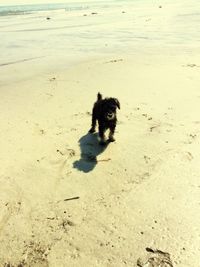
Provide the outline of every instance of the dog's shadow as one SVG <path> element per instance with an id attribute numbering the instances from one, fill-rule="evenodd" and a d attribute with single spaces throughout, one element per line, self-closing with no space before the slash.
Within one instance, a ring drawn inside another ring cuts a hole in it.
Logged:
<path id="1" fill-rule="evenodd" d="M 108 143 L 104 145 L 100 145 L 98 139 L 98 134 L 93 134 L 87 133 L 87 134 L 83 136 L 79 139 L 79 143 L 81 152 L 81 158 L 73 163 L 73 167 L 77 169 L 86 173 L 87 173 L 93 170 L 97 164 L 98 163 L 97 156 L 100 154 L 107 148 L 108 144 Z"/>

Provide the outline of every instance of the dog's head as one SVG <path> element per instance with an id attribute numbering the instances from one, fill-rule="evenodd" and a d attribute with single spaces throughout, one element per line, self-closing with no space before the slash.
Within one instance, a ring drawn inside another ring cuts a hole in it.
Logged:
<path id="1" fill-rule="evenodd" d="M 115 119 L 116 117 L 116 110 L 117 108 L 120 109 L 120 104 L 118 100 L 119 99 L 113 98 L 107 98 L 103 100 L 104 104 L 103 102 L 103 114 L 105 119 L 109 121 Z"/>

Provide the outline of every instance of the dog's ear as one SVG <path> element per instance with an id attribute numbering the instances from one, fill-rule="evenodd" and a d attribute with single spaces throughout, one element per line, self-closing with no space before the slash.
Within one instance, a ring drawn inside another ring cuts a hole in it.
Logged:
<path id="1" fill-rule="evenodd" d="M 97 101 L 103 100 L 101 99 L 103 98 L 101 93 L 98 93 L 97 96 Z"/>
<path id="2" fill-rule="evenodd" d="M 114 101 L 116 105 L 118 108 L 119 110 L 120 108 L 120 103 L 118 99 L 114 98 Z"/>

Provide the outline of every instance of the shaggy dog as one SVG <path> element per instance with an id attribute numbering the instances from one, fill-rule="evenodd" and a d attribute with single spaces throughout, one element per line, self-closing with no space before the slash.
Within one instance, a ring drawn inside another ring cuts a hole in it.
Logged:
<path id="1" fill-rule="evenodd" d="M 99 92 L 97 96 L 97 100 L 95 103 L 93 107 L 92 116 L 92 126 L 89 132 L 94 134 L 96 126 L 96 121 L 98 121 L 99 130 L 100 144 L 102 144 L 102 145 L 106 143 L 105 132 L 108 128 L 110 130 L 108 142 L 113 142 L 115 141 L 114 136 L 117 120 L 116 111 L 117 108 L 120 109 L 120 104 L 117 98 L 107 98 L 103 99 L 101 94 Z"/>

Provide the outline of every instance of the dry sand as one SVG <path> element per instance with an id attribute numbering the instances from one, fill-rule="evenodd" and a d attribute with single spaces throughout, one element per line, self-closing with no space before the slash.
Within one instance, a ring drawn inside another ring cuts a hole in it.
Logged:
<path id="1" fill-rule="evenodd" d="M 84 63 L 70 69 L 66 72 L 25 81 L 6 88 L 6 92 L 1 94 L 1 163 L 1 210 L 0 233 L 1 246 L 0 257 L 1 266 L 7 262 L 14 264 L 24 262 L 29 266 L 136 266 L 137 260 L 149 253 L 144 250 L 148 247 L 169 252 L 175 266 L 199 266 L 199 214 L 200 210 L 199 195 L 200 186 L 199 179 L 199 105 L 199 68 L 185 65 L 168 63 L 157 64 L 162 61 L 146 63 L 120 57 L 121 58 L 107 58 Z M 98 90 L 108 96 L 119 97 L 122 107 L 118 115 L 119 121 L 116 136 L 116 143 L 111 144 L 103 151 L 98 145 L 96 135 L 92 136 L 87 134 L 91 121 L 90 111 Z M 92 159 L 90 155 L 97 156 L 97 162 Z M 74 200 L 64 201 L 74 197 L 80 197 Z"/>
<path id="2" fill-rule="evenodd" d="M 182 54 L 178 49 L 173 51 L 163 47 L 162 51 L 151 48 L 149 54 L 139 52 L 134 55 L 120 54 L 93 57 L 62 70 L 41 72 L 33 71 L 31 62 L 23 62 L 14 73 L 13 64 L 1 70 L 2 77 L 0 95 L 0 120 L 1 124 L 0 145 L 1 149 L 0 190 L 0 266 L 61 267 L 72 266 L 103 266 L 114 267 L 129 266 L 152 267 L 160 266 L 199 267 L 200 257 L 200 235 L 199 231 L 200 219 L 200 182 L 199 178 L 200 168 L 199 140 L 200 132 L 200 97 L 199 86 L 200 82 L 199 67 L 200 58 L 195 51 Z M 115 96 L 120 100 L 121 109 L 118 113 L 118 122 L 115 142 L 104 148 L 98 145 L 97 135 L 88 135 L 91 122 L 91 109 L 99 90 L 105 96 Z"/>

